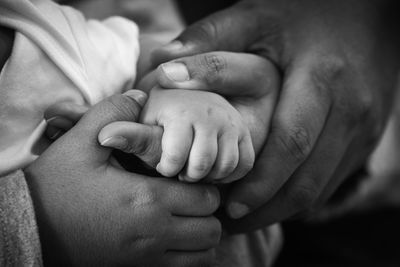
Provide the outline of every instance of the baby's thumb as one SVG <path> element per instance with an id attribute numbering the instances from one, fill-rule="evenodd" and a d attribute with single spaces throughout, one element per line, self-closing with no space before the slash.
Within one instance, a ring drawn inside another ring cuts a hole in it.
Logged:
<path id="1" fill-rule="evenodd" d="M 137 156 L 148 165 L 155 168 L 160 159 L 162 151 L 161 142 L 163 131 L 162 127 L 145 125 L 133 122 L 121 121 L 108 124 L 100 130 L 98 137 L 99 142 L 103 146 L 120 150 L 126 153 L 133 154 Z"/>

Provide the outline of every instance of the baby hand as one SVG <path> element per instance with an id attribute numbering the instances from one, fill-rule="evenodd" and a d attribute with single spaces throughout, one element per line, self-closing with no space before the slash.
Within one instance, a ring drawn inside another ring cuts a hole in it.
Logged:
<path id="1" fill-rule="evenodd" d="M 170 177 L 180 173 L 180 179 L 190 182 L 196 182 L 206 177 L 215 181 L 223 180 L 229 182 L 241 178 L 250 170 L 254 162 L 254 152 L 249 132 L 239 113 L 222 97 L 216 94 L 207 92 L 180 90 L 166 90 L 155 88 L 151 92 L 147 103 L 141 115 L 141 122 L 145 124 L 160 125 L 165 129 L 162 139 L 162 154 L 160 162 L 157 166 L 157 170 L 165 176 Z"/>
<path id="2" fill-rule="evenodd" d="M 131 122 L 115 122 L 103 128 L 99 134 L 99 139 L 102 145 L 119 149 L 136 155 L 151 166 L 156 168 L 164 176 L 171 177 L 179 174 L 180 179 L 189 182 L 196 182 L 204 178 L 214 182 L 227 183 L 243 177 L 251 168 L 254 162 L 254 152 L 249 131 L 236 110 L 222 97 L 212 93 L 196 91 L 176 90 L 164 90 L 156 88 L 150 92 L 149 99 L 142 112 L 141 119 L 142 125 Z"/>

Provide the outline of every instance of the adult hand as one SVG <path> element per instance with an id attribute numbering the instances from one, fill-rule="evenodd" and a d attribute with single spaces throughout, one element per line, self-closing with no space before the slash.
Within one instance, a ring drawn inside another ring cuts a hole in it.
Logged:
<path id="1" fill-rule="evenodd" d="M 391 38 L 397 36 L 390 25 L 398 25 L 390 19 L 397 16 L 397 9 L 390 6 L 397 1 L 366 1 L 360 0 L 320 1 L 316 0 L 292 1 L 244 0 L 232 7 L 212 15 L 188 28 L 178 39 L 154 54 L 155 64 L 178 58 L 213 51 L 246 51 L 261 55 L 275 63 L 283 75 L 283 85 L 266 144 L 251 174 L 234 185 L 227 201 L 229 214 L 233 218 L 239 218 L 237 225 L 248 230 L 264 226 L 314 208 L 325 202 L 348 176 L 363 164 L 378 140 L 390 111 L 398 67 L 398 42 Z"/>
<path id="2" fill-rule="evenodd" d="M 212 248 L 218 244 L 221 232 L 219 221 L 212 216 L 219 205 L 219 195 L 214 187 L 202 185 L 190 185 L 171 180 L 147 177 L 127 172 L 110 164 L 111 150 L 100 146 L 97 140 L 99 130 L 114 120 L 129 121 L 136 120 L 140 111 L 140 106 L 135 100 L 144 104 L 143 93 L 130 91 L 124 95 L 117 95 L 107 99 L 90 109 L 74 127 L 54 143 L 30 166 L 25 170 L 37 213 L 43 249 L 49 265 L 84 266 L 209 266 L 214 258 Z"/>

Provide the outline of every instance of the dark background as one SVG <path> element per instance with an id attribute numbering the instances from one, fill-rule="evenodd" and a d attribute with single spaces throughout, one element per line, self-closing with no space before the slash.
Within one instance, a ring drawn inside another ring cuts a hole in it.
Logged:
<path id="1" fill-rule="evenodd" d="M 383 210 L 371 212 L 367 214 L 356 214 L 324 223 L 316 224 L 310 224 L 299 222 L 288 222 L 283 224 L 285 239 L 284 247 L 278 261 L 275 266 L 279 267 L 294 266 L 315 266 L 344 267 L 348 266 L 383 267 L 400 267 L 400 207 L 398 208 L 390 208 Z M 180 0 L 179 3 L 186 20 L 189 24 L 200 19 L 205 16 L 220 9 L 224 8 L 236 2 L 232 0 L 210 0 L 196 1 Z"/>

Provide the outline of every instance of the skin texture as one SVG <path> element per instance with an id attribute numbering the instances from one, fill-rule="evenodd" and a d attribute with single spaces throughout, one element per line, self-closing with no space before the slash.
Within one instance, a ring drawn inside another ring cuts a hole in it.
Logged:
<path id="1" fill-rule="evenodd" d="M 265 140 L 265 136 L 269 126 L 278 93 L 279 77 L 272 64 L 261 57 L 249 54 L 237 53 L 216 52 L 197 56 L 194 62 L 182 60 L 160 66 L 157 70 L 151 73 L 139 83 L 139 88 L 148 91 L 152 88 L 149 99 L 142 112 L 140 121 L 145 125 L 132 122 L 114 122 L 104 127 L 99 134 L 99 141 L 102 145 L 136 155 L 152 168 L 156 167 L 160 173 L 167 177 L 174 176 L 186 165 L 180 176 L 182 181 L 195 182 L 205 177 L 209 182 L 228 183 L 243 177 L 252 168 L 254 161 L 253 140 L 255 149 L 259 152 Z M 62 103 L 49 108 L 46 113 L 50 126 L 67 131 L 85 112 L 86 108 L 77 106 L 71 103 Z M 222 97 L 213 93 L 183 90 L 164 90 L 157 88 L 160 84 L 166 88 L 210 89 L 210 85 L 225 89 L 235 109 Z M 215 74 L 215 69 L 209 64 L 222 59 L 227 60 L 221 67 L 221 76 Z M 254 106 L 262 108 L 262 121 L 253 115 Z M 232 98 L 228 89 L 233 89 L 241 96 Z M 186 73 L 180 74 L 176 70 L 180 65 L 186 68 Z M 264 81 L 265 85 L 262 89 L 254 81 Z M 247 94 L 237 92 L 245 87 Z M 272 74 L 268 77 L 264 75 L 265 71 Z M 171 78 L 183 78 L 183 82 Z M 252 130 L 250 139 L 248 127 Z M 150 125 L 161 125 L 165 130 L 159 127 Z M 229 66 L 228 70 L 223 69 L 225 65 Z M 263 133 L 255 131 L 261 128 Z M 49 136 L 55 136 L 51 130 Z"/>
<path id="2" fill-rule="evenodd" d="M 392 97 L 397 79 L 399 43 L 394 29 L 397 7 L 395 1 L 323 1 L 312 0 L 300 1 L 244 0 L 232 7 L 215 14 L 191 26 L 175 41 L 154 53 L 155 64 L 212 51 L 248 51 L 271 60 L 282 74 L 282 88 L 267 140 L 252 172 L 232 187 L 227 200 L 228 214 L 233 218 L 241 218 L 233 222 L 233 228 L 241 231 L 255 229 L 317 208 L 324 204 L 348 176 L 362 166 L 373 149 L 382 132 L 392 105 Z"/>
<path id="3" fill-rule="evenodd" d="M 161 173 L 170 177 L 177 174 L 180 169 L 187 165 L 181 176 L 185 181 L 197 181 L 205 177 L 218 180 L 228 177 L 238 166 L 243 170 L 235 176 L 229 178 L 227 182 L 243 177 L 252 167 L 254 160 L 254 153 L 249 132 L 240 115 L 226 100 L 215 94 L 204 92 L 193 92 L 181 90 L 171 90 L 153 89 L 150 94 L 149 99 L 143 111 L 141 121 L 145 124 L 161 125 L 164 129 L 162 144 L 163 152 L 157 170 Z M 238 157 L 242 154 L 240 162 Z"/>
<path id="4" fill-rule="evenodd" d="M 189 182 L 197 182 L 203 179 L 209 182 L 218 183 L 229 183 L 245 176 L 251 169 L 254 163 L 254 151 L 249 130 L 238 111 L 234 108 L 222 97 L 216 94 L 205 92 L 181 90 L 163 90 L 155 87 L 150 94 L 149 99 L 141 113 L 140 123 L 125 121 L 113 122 L 103 128 L 99 133 L 99 142 L 103 146 L 120 150 L 127 153 L 136 155 L 151 168 L 156 168 L 159 173 L 166 177 L 173 177 L 179 174 L 179 180 Z M 87 109 L 72 103 L 61 103 L 50 107 L 45 113 L 49 126 L 46 134 L 54 139 L 60 137 L 57 131 L 66 132 L 83 116 Z"/>
<path id="5" fill-rule="evenodd" d="M 99 130 L 114 120 L 133 121 L 137 119 L 141 108 L 139 104 L 143 105 L 146 99 L 142 92 L 129 91 L 124 95 L 117 95 L 107 99 L 96 105 L 85 114 L 78 124 L 55 142 L 32 164 L 25 171 L 37 214 L 42 243 L 46 264 L 53 266 L 136 266 L 211 266 L 213 259 L 213 248 L 219 243 L 221 228 L 219 221 L 212 216 L 219 205 L 219 193 L 213 186 L 184 184 L 170 179 L 154 178 L 126 172 L 112 163 L 111 149 L 101 147 L 97 140 Z"/>

